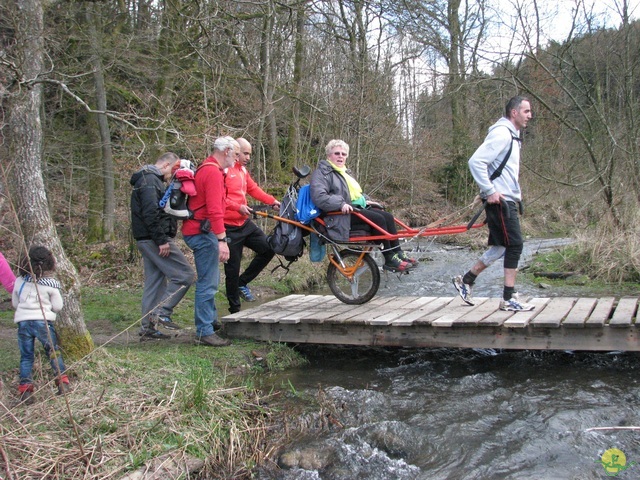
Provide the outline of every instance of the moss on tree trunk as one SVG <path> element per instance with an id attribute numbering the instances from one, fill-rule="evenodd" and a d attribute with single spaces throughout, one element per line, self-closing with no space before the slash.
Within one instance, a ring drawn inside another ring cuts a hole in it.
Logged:
<path id="1" fill-rule="evenodd" d="M 65 361 L 82 359 L 81 358 L 92 352 L 95 346 L 89 331 L 79 332 L 75 329 L 70 327 L 64 327 L 56 326 L 57 334 L 60 340 L 60 345 L 63 351 Z"/>

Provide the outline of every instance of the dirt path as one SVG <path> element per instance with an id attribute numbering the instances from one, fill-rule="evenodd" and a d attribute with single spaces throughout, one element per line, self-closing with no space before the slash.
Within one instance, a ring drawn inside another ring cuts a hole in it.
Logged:
<path id="1" fill-rule="evenodd" d="M 114 327 L 113 323 L 106 319 L 100 319 L 87 322 L 87 326 L 96 347 L 106 345 L 119 345 L 140 344 L 140 338 L 138 334 L 139 325 L 135 325 L 124 331 L 120 331 Z M 15 351 L 17 356 L 19 356 L 16 337 L 16 328 L 14 323 L 4 319 L 0 324 L 0 351 L 8 352 Z M 191 326 L 178 331 L 162 330 L 164 334 L 171 335 L 172 338 L 167 340 L 173 343 L 184 344 L 189 344 L 193 342 L 195 337 L 195 328 Z M 10 299 L 4 299 L 0 301 L 0 312 L 13 312 L 13 310 Z M 148 340 L 153 342 L 158 340 Z"/>
<path id="2" fill-rule="evenodd" d="M 140 344 L 140 338 L 138 334 L 139 324 L 134 325 L 125 331 L 120 331 L 108 319 L 99 319 L 87 322 L 87 327 L 96 346 L 101 346 L 107 344 L 116 345 Z M 15 324 L 3 320 L 0 324 L 0 349 L 17 349 Z M 163 333 L 173 336 L 169 341 L 180 344 L 189 344 L 193 342 L 195 337 L 195 327 L 191 325 L 177 331 L 162 329 Z M 254 303 L 242 305 L 244 309 L 250 308 L 275 299 L 279 296 L 273 289 L 257 286 L 252 288 L 258 300 Z M 6 296 L 0 300 L 0 312 L 13 312 L 10 298 Z M 225 310 L 219 314 L 227 314 Z M 158 340 L 146 340 L 152 342 Z"/>
<path id="3" fill-rule="evenodd" d="M 141 343 L 141 337 L 138 335 L 139 325 L 135 325 L 125 331 L 121 332 L 115 329 L 110 321 L 106 320 L 97 320 L 90 323 L 88 327 L 95 345 L 97 346 L 110 345 L 122 345 L 137 344 Z M 173 330 L 161 329 L 162 332 L 172 337 L 166 340 L 172 343 L 183 344 L 190 344 L 194 342 L 195 336 L 195 327 L 186 327 L 180 330 Z M 159 340 L 143 340 L 142 342 L 155 342 Z"/>

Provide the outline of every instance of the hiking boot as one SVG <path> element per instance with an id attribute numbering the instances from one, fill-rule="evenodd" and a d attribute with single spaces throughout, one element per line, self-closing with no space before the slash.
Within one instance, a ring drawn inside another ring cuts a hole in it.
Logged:
<path id="1" fill-rule="evenodd" d="M 395 253 L 391 258 L 386 259 L 384 266 L 383 264 L 383 269 L 393 272 L 405 272 L 413 268 L 413 265 L 410 263 L 401 259 L 399 254 Z"/>
<path id="2" fill-rule="evenodd" d="M 472 286 L 464 283 L 462 276 L 457 276 L 452 279 L 453 285 L 454 285 L 463 301 L 469 305 L 473 306 L 475 304 L 472 295 Z"/>
<path id="3" fill-rule="evenodd" d="M 62 375 L 60 379 L 55 379 L 55 383 L 57 386 L 58 390 L 57 395 L 64 395 L 64 394 L 69 392 L 70 391 L 69 380 L 67 376 L 68 375 Z"/>
<path id="4" fill-rule="evenodd" d="M 23 403 L 29 405 L 33 404 L 35 400 L 34 395 L 34 386 L 31 384 L 24 384 L 18 386 L 18 391 L 20 395 L 20 403 Z"/>
<path id="5" fill-rule="evenodd" d="M 248 302 L 253 302 L 257 300 L 257 298 L 253 295 L 248 286 L 244 285 L 246 286 L 241 286 L 239 287 L 239 291 L 240 297 L 244 300 Z"/>
<path id="6" fill-rule="evenodd" d="M 231 342 L 218 336 L 218 335 L 214 333 L 206 336 L 196 337 L 195 344 L 197 345 L 212 346 L 214 347 L 227 346 L 231 344 Z"/>
<path id="7" fill-rule="evenodd" d="M 501 300 L 499 308 L 504 311 L 512 311 L 516 312 L 521 311 L 531 311 L 535 309 L 534 305 L 524 303 L 519 301 L 518 295 L 517 293 L 512 296 L 511 300 Z"/>
<path id="8" fill-rule="evenodd" d="M 168 335 L 163 333 L 158 330 L 150 328 L 140 332 L 139 331 L 140 341 L 151 340 L 167 339 L 172 338 Z"/>
<path id="9" fill-rule="evenodd" d="M 413 266 L 417 266 L 419 264 L 418 260 L 411 257 L 406 253 L 402 251 L 398 254 L 400 258 L 400 259 L 413 265 Z"/>
<path id="10" fill-rule="evenodd" d="M 172 320 L 169 316 L 162 316 L 158 315 L 154 316 L 153 320 L 156 325 L 163 327 L 169 330 L 179 330 L 183 328 L 174 322 Z"/>

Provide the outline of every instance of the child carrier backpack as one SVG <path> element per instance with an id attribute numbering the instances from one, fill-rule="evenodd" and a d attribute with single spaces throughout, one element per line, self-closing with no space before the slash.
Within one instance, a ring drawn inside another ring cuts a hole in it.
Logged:
<path id="1" fill-rule="evenodd" d="M 267 239 L 270 246 L 276 254 L 284 256 L 287 261 L 291 263 L 295 261 L 302 256 L 306 243 L 303 237 L 303 232 L 298 226 L 284 222 L 278 222 L 272 232 Z M 294 221 L 296 220 L 296 207 L 298 191 L 295 185 L 290 185 L 282 200 L 279 212 L 279 216 Z"/>
<path id="2" fill-rule="evenodd" d="M 197 193 L 195 189 L 194 174 L 194 168 L 192 162 L 182 159 L 175 165 L 172 178 L 162 198 L 159 203 L 160 208 L 164 210 L 169 215 L 181 220 L 193 219 L 193 212 L 188 209 L 187 202 L 189 196 L 195 196 Z"/>

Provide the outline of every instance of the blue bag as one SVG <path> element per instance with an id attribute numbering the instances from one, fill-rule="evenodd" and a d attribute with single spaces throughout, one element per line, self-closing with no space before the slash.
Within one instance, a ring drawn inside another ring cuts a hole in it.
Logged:
<path id="1" fill-rule="evenodd" d="M 324 259 L 326 251 L 325 247 L 320 240 L 319 234 L 314 233 L 310 233 L 310 247 L 309 251 L 310 255 L 310 260 L 313 262 L 320 262 Z"/>
<path id="2" fill-rule="evenodd" d="M 296 219 L 303 224 L 309 224 L 312 220 L 320 215 L 321 211 L 316 207 L 311 198 L 310 193 L 310 187 L 308 184 L 301 187 L 298 193 L 298 197 L 296 205 Z"/>

